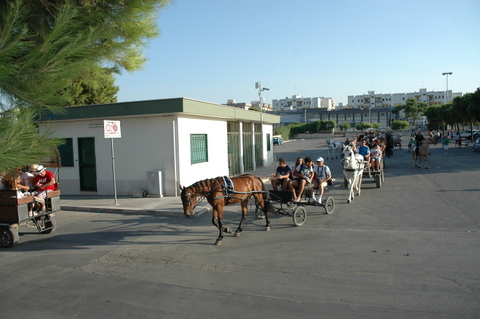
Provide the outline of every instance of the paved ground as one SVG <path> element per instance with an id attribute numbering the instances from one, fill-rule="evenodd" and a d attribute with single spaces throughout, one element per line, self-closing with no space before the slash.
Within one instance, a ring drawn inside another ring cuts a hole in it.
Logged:
<path id="1" fill-rule="evenodd" d="M 333 215 L 326 215 L 320 207 L 307 207 L 308 219 L 303 227 L 294 227 L 290 216 L 272 216 L 272 231 L 264 232 L 264 220 L 249 218 L 241 237 L 226 236 L 222 246 L 213 246 L 217 233 L 210 221 L 211 213 L 205 213 L 196 218 L 183 218 L 179 199 L 119 199 L 120 207 L 113 207 L 113 198 L 89 200 L 80 198 L 62 199 L 62 206 L 83 207 L 83 211 L 61 211 L 56 214 L 58 225 L 57 232 L 43 236 L 23 226 L 19 244 L 12 248 L 0 250 L 0 264 L 2 283 L 0 306 L 2 318 L 69 318 L 76 317 L 99 318 L 253 318 L 264 317 L 287 318 L 477 318 L 480 311 L 480 215 L 479 154 L 467 149 L 451 149 L 447 156 L 437 145 L 433 150 L 429 170 L 413 168 L 410 154 L 396 150 L 393 158 L 387 160 L 385 185 L 378 189 L 370 178 L 362 183 L 362 195 L 351 204 L 346 204 L 346 190 L 339 184 L 329 189 L 328 194 L 334 197 L 337 204 Z M 276 147 L 277 155 L 286 157 L 290 164 L 298 155 L 325 156 L 325 142 L 305 140 Z M 231 206 L 226 212 L 225 223 L 235 226 L 239 219 L 239 206 Z M 338 159 L 327 159 L 337 181 L 343 176 Z M 109 209 L 144 210 L 147 214 L 129 213 L 103 213 Z"/>

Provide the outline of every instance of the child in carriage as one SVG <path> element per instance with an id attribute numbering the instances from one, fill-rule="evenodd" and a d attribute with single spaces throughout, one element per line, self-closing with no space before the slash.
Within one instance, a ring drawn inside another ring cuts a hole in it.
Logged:
<path id="1" fill-rule="evenodd" d="M 298 178 L 291 181 L 290 188 L 292 190 L 294 197 L 294 201 L 299 201 L 302 197 L 303 192 L 305 188 L 310 186 L 313 178 L 314 177 L 313 162 L 309 156 L 304 159 L 304 164 L 301 164 L 296 167 L 294 171 L 294 176 Z M 298 195 L 297 195 L 294 188 L 298 188 Z"/>
<path id="2" fill-rule="evenodd" d="M 382 158 L 382 152 L 379 145 L 375 143 L 371 151 L 371 168 L 374 170 L 379 170 L 380 166 L 380 161 Z"/>

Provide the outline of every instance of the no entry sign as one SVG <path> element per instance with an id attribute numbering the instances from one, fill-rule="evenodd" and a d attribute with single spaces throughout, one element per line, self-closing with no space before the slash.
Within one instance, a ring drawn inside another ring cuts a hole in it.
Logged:
<path id="1" fill-rule="evenodd" d="M 114 121 L 104 120 L 104 137 L 107 138 L 121 138 L 121 134 L 120 121 Z"/>

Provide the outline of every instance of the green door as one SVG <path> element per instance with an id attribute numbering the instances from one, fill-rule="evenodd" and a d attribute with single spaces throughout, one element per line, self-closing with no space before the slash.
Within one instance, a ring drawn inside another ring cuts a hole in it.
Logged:
<path id="1" fill-rule="evenodd" d="M 79 162 L 79 166 L 80 188 L 81 191 L 97 191 L 96 174 L 95 142 L 94 138 L 78 138 Z"/>

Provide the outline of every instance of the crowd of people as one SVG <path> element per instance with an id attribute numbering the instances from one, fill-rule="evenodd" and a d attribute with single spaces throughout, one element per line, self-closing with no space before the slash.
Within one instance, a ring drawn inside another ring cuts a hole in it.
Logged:
<path id="1" fill-rule="evenodd" d="M 13 172 L 4 172 L 0 173 L 0 190 L 15 190 L 17 199 L 29 196 L 32 196 L 34 200 L 32 204 L 29 205 L 29 217 L 39 213 L 44 213 L 46 210 L 45 200 L 48 192 L 54 190 L 56 181 L 53 173 L 47 170 L 43 165 L 33 164 L 26 169 L 19 168 Z"/>

